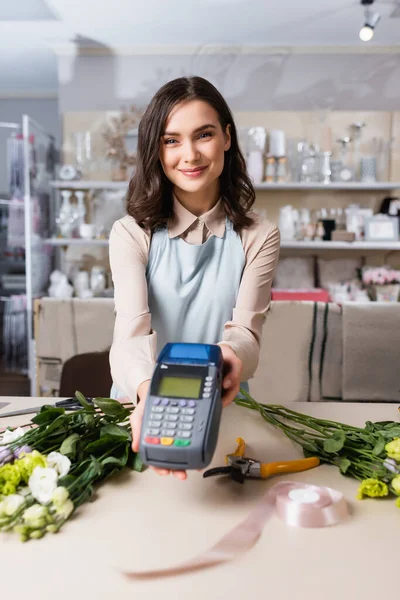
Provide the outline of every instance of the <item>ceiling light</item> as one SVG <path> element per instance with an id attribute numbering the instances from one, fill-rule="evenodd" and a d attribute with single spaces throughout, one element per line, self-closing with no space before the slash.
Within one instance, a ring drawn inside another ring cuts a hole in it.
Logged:
<path id="1" fill-rule="evenodd" d="M 361 4 L 366 7 L 364 13 L 364 25 L 359 32 L 359 36 L 362 41 L 366 42 L 370 41 L 373 37 L 374 33 L 374 29 L 380 19 L 380 13 L 376 12 L 367 7 L 372 5 L 374 0 L 361 0 Z"/>
<path id="2" fill-rule="evenodd" d="M 366 42 L 370 41 L 373 37 L 374 33 L 374 31 L 372 27 L 368 25 L 364 25 L 361 29 L 359 33 L 360 40 Z"/>

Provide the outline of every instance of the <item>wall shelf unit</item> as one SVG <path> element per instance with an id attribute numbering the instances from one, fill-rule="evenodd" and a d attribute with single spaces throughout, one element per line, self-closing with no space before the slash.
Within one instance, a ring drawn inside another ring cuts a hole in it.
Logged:
<path id="1" fill-rule="evenodd" d="M 70 246 L 108 246 L 108 239 L 94 239 L 72 238 L 48 238 L 43 240 L 43 243 L 48 245 L 57 247 Z"/>
<path id="2" fill-rule="evenodd" d="M 368 183 L 360 182 L 338 183 L 332 183 L 328 184 L 318 183 L 261 183 L 254 186 L 256 191 L 313 191 L 333 191 L 337 190 L 350 191 L 371 191 L 400 190 L 400 182 L 385 182 L 374 182 Z M 92 181 L 88 180 L 74 181 L 62 181 L 58 180 L 50 182 L 50 186 L 55 189 L 86 190 L 100 190 L 104 189 L 111 190 L 127 190 L 129 182 L 125 181 Z"/>
<path id="3" fill-rule="evenodd" d="M 335 250 L 358 251 L 400 251 L 400 241 L 386 242 L 376 242 L 360 241 L 350 242 L 328 241 L 281 241 L 281 249 L 290 250 Z M 78 238 L 49 238 L 42 241 L 46 244 L 57 247 L 76 246 L 95 246 L 106 247 L 110 242 L 106 239 L 95 239 L 89 240 Z"/>
<path id="4" fill-rule="evenodd" d="M 400 189 L 400 182 L 373 182 L 369 183 L 359 182 L 354 182 L 342 183 L 336 182 L 328 184 L 318 183 L 283 183 L 279 184 L 275 183 L 265 183 L 257 184 L 254 188 L 258 191 L 285 191 L 289 190 L 296 191 L 313 191 L 333 191 L 337 190 L 350 191 L 380 191 Z"/>
<path id="5" fill-rule="evenodd" d="M 281 241 L 281 249 L 306 250 L 335 250 L 358 251 L 400 251 L 400 241 L 386 242 L 358 241 L 352 242 L 330 241 Z"/>

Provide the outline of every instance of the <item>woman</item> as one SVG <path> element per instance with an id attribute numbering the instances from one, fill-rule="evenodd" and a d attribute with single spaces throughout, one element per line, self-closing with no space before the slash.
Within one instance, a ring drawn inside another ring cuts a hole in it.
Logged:
<path id="1" fill-rule="evenodd" d="M 149 385 L 157 355 L 166 342 L 191 342 L 220 344 L 225 368 L 223 406 L 230 404 L 258 366 L 261 331 L 270 302 L 270 290 L 278 258 L 280 237 L 276 226 L 251 212 L 255 194 L 240 151 L 233 117 L 224 99 L 214 86 L 201 77 L 182 77 L 165 84 L 155 95 L 140 122 L 136 172 L 129 186 L 126 216 L 114 224 L 110 237 L 110 262 L 115 291 L 116 322 L 110 356 L 111 371 L 114 383 L 112 396 L 116 398 L 127 396 L 138 405 L 132 415 L 133 449 L 138 450 L 141 424 Z M 186 472 L 173 471 L 175 478 L 186 479 Z M 155 469 L 161 474 L 168 474 L 169 470 Z"/>

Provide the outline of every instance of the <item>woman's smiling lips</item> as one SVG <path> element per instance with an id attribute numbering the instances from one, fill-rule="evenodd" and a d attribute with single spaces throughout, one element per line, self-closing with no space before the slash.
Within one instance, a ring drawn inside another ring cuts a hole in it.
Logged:
<path id="1" fill-rule="evenodd" d="M 199 176 L 204 172 L 207 167 L 206 166 L 202 167 L 198 167 L 193 169 L 181 170 L 179 171 L 186 176 L 191 177 L 189 178 L 194 178 Z"/>

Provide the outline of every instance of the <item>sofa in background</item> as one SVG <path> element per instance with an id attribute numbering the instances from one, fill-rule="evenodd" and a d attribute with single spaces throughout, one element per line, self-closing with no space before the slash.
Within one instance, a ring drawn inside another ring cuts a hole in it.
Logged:
<path id="1" fill-rule="evenodd" d="M 259 366 L 254 377 L 249 381 L 251 394 L 260 402 L 281 403 L 307 401 L 377 401 L 400 402 L 400 303 L 347 303 L 342 306 L 333 303 L 288 301 L 273 301 L 263 329 Z M 114 319 L 114 299 L 64 300 L 43 297 L 35 306 L 35 332 L 37 363 L 37 394 L 41 396 L 58 395 L 63 365 L 70 357 L 90 352 L 105 352 L 111 347 Z"/>

